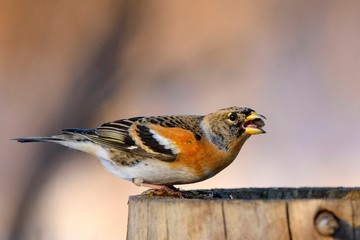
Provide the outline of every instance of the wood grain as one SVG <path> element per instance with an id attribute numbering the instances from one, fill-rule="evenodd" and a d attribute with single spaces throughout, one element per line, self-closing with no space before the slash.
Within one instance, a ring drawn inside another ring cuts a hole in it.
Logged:
<path id="1" fill-rule="evenodd" d="M 360 205 L 358 188 L 262 188 L 258 189 L 231 189 L 199 190 L 183 192 L 183 198 L 153 197 L 145 195 L 131 196 L 129 200 L 129 214 L 127 239 L 169 239 L 173 240 L 182 239 L 258 239 L 291 240 L 312 239 L 319 240 L 342 239 L 360 239 Z"/>

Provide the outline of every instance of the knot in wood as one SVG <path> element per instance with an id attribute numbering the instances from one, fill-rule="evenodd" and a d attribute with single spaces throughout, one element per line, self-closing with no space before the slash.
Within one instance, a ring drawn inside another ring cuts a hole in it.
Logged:
<path id="1" fill-rule="evenodd" d="M 319 233 L 320 234 L 324 236 L 332 236 L 338 229 L 339 231 L 340 226 L 338 218 L 332 213 L 327 211 L 323 211 L 319 213 L 318 213 L 315 219 L 315 226 L 317 230 Z"/>

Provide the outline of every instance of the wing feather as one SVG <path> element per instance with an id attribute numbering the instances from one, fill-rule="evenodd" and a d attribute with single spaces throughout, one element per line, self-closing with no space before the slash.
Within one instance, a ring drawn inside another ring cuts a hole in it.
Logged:
<path id="1" fill-rule="evenodd" d="M 89 130 L 71 129 L 65 129 L 64 133 L 80 136 L 80 138 L 85 138 L 95 143 L 97 143 L 107 148 L 111 148 L 130 153 L 135 156 L 158 159 L 164 161 L 175 161 L 178 155 L 179 151 L 170 140 L 162 136 L 155 131 L 151 129 L 151 125 L 157 125 L 171 129 L 172 128 L 182 128 L 193 132 L 197 140 L 201 140 L 201 131 L 199 127 L 201 116 L 164 116 L 160 117 L 139 117 L 119 120 L 106 123 L 94 129 Z"/>
<path id="2" fill-rule="evenodd" d="M 166 149 L 160 144 L 154 138 L 152 133 L 150 133 L 150 129 L 146 126 L 147 122 L 145 118 L 134 118 L 130 119 L 119 120 L 112 122 L 106 123 L 96 128 L 94 137 L 91 137 L 91 140 L 99 143 L 105 146 L 111 147 L 119 150 L 131 153 L 135 155 L 143 157 L 154 158 L 165 161 L 172 161 L 176 160 L 177 155 L 172 153 L 172 150 Z M 150 149 L 143 149 L 140 145 L 136 143 L 136 139 L 140 139 L 143 145 Z M 135 128 L 136 130 L 134 135 L 130 128 Z"/>

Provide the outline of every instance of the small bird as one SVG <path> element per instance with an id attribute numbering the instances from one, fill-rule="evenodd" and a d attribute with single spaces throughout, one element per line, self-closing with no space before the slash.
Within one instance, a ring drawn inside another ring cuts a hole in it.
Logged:
<path id="1" fill-rule="evenodd" d="M 150 187 L 149 193 L 160 195 L 164 193 L 176 195 L 178 191 L 173 185 L 194 183 L 205 180 L 215 175 L 234 161 L 245 141 L 252 135 L 266 133 L 263 129 L 265 117 L 246 107 L 230 107 L 205 115 L 192 115 L 136 117 L 105 123 L 94 129 L 63 129 L 61 134 L 47 137 L 27 137 L 14 139 L 20 142 L 50 142 L 59 144 L 91 154 L 99 158 L 103 166 L 112 173 L 121 178 L 131 181 L 138 186 Z"/>

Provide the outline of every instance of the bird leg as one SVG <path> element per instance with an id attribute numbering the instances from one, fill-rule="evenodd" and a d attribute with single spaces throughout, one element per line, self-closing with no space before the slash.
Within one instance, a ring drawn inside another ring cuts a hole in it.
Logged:
<path id="1" fill-rule="evenodd" d="M 139 178 L 135 178 L 131 180 L 135 185 L 143 187 L 147 187 L 150 188 L 142 193 L 142 194 L 154 196 L 165 196 L 178 197 L 182 197 L 181 191 L 173 186 L 171 185 L 161 185 L 146 183 L 143 182 L 143 179 Z"/>

